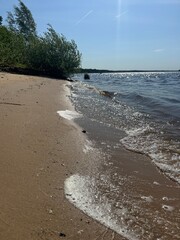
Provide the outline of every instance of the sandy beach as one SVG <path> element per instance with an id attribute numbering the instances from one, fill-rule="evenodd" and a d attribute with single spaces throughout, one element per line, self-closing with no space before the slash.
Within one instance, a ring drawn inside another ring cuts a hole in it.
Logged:
<path id="1" fill-rule="evenodd" d="M 72 107 L 66 96 L 68 93 L 65 87 L 66 81 L 56 80 L 45 78 L 11 74 L 4 73 L 0 73 L 0 106 L 1 110 L 0 119 L 0 144 L 1 148 L 0 155 L 1 166 L 0 171 L 0 187 L 1 191 L 0 200 L 0 239 L 7 240 L 18 240 L 59 239 L 63 238 L 68 239 L 124 239 L 90 218 L 77 209 L 65 198 L 64 191 L 64 182 L 67 177 L 76 172 L 83 159 L 82 145 L 84 138 L 81 129 L 70 123 L 66 120 L 57 115 L 57 111 L 62 110 L 71 109 Z"/>
<path id="2" fill-rule="evenodd" d="M 100 153 L 97 146 L 91 146 L 89 139 L 94 138 L 104 141 L 109 135 L 109 140 L 113 145 L 118 137 L 116 130 L 110 129 L 106 132 L 97 124 L 86 121 L 80 124 L 81 128 L 72 121 L 66 119 L 59 115 L 57 111 L 74 110 L 68 96 L 70 94 L 67 81 L 30 76 L 4 73 L 0 73 L 0 106 L 1 110 L 0 119 L 0 144 L 1 148 L 0 155 L 1 166 L 0 171 L 0 187 L 1 191 L 0 200 L 0 239 L 7 240 L 69 239 L 78 240 L 121 240 L 126 239 L 115 232 L 123 233 L 114 220 L 111 210 L 119 213 L 121 223 L 125 222 L 139 231 L 142 224 L 147 231 L 148 240 L 162 235 L 167 228 L 173 231 L 166 235 L 174 239 L 178 239 L 177 235 L 173 235 L 178 228 L 179 196 L 179 189 L 178 185 L 165 177 L 151 162 L 146 156 L 127 151 L 121 146 L 111 158 Z M 103 184 L 112 168 L 112 161 L 117 173 L 111 172 L 109 180 L 117 184 L 120 188 L 113 189 L 113 185 Z M 96 193 L 101 192 L 99 196 L 100 203 L 96 202 Z M 115 181 L 117 174 L 122 177 Z M 123 211 L 125 205 L 129 213 Z M 86 215 L 92 216 L 99 221 L 94 220 Z M 133 219 L 134 223 L 129 221 L 129 216 Z M 117 200 L 115 205 L 108 205 Z M 78 208 L 84 210 L 87 215 L 82 212 Z M 148 219 L 147 224 L 144 223 L 144 219 Z M 93 205 L 91 197 L 95 198 Z M 105 223 L 106 227 L 98 222 Z M 87 129 L 83 134 L 82 129 Z M 95 133 L 92 137 L 90 132 Z M 155 220 L 159 221 L 158 226 Z M 111 226 L 115 231 L 110 230 Z M 96 178 L 96 183 L 92 181 Z M 161 219 L 166 219 L 164 223 Z"/>

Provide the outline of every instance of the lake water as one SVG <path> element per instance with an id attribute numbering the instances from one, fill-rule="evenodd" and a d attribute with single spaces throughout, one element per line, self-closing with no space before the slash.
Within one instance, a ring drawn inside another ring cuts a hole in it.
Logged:
<path id="1" fill-rule="evenodd" d="M 83 74 L 78 74 L 73 77 L 74 81 L 71 85 L 71 99 L 76 109 L 77 113 L 63 112 L 66 118 L 77 117 L 76 122 L 87 131 L 88 140 L 84 144 L 83 150 L 88 159 L 87 167 L 82 171 L 66 179 L 65 186 L 66 197 L 77 207 L 93 218 L 122 236 L 126 239 L 166 240 L 173 239 L 180 239 L 180 117 L 180 72 L 154 72 L 132 73 L 114 73 L 90 74 L 90 80 L 83 80 Z"/>
<path id="2" fill-rule="evenodd" d="M 120 142 L 127 148 L 134 151 L 143 153 L 148 155 L 157 166 L 166 174 L 171 178 L 180 183 L 180 72 L 147 72 L 145 73 L 116 73 L 94 74 L 90 74 L 90 80 L 84 80 L 82 73 L 73 77 L 80 80 L 73 84 L 73 92 L 74 94 L 72 98 L 78 111 L 92 119 L 125 131 L 126 135 Z M 107 91 L 109 97 L 102 96 L 103 91 Z"/>

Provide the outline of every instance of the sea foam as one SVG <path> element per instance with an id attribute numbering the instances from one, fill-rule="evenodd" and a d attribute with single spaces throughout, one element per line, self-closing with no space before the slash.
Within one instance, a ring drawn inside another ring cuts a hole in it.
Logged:
<path id="1" fill-rule="evenodd" d="M 133 240 L 139 239 L 138 238 L 138 237 L 123 224 L 124 223 L 120 224 L 119 223 L 116 218 L 113 214 L 112 212 L 111 205 L 104 195 L 100 199 L 104 201 L 98 201 L 98 193 L 96 187 L 96 183 L 94 178 L 87 176 L 81 176 L 77 174 L 75 174 L 66 179 L 65 184 L 65 194 L 67 199 L 78 208 L 88 215 L 89 216 L 98 221 L 102 224 L 111 229 L 117 233 L 128 239 Z M 127 211 L 125 208 L 120 210 L 123 215 L 123 211 Z"/>
<path id="2" fill-rule="evenodd" d="M 73 119 L 81 117 L 82 115 L 75 111 L 65 110 L 63 111 L 57 111 L 57 112 L 59 115 L 60 116 L 68 120 L 73 120 Z"/>

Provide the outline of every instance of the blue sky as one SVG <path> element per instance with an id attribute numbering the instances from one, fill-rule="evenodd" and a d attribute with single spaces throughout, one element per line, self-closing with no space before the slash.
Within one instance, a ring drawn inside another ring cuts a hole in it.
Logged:
<path id="1" fill-rule="evenodd" d="M 46 30 L 48 22 L 50 23 L 58 33 L 64 34 L 69 40 L 74 39 L 78 46 L 78 48 L 82 54 L 82 67 L 87 68 L 109 69 L 116 70 L 132 70 L 137 69 L 158 70 L 173 70 L 180 69 L 180 0 L 93 0 L 89 1 L 81 0 L 55 0 L 51 1 L 47 0 L 42 1 L 32 0 L 24 0 L 25 5 L 30 9 L 37 24 L 39 34 L 43 34 Z M 5 19 L 7 15 L 7 11 L 13 11 L 13 6 L 18 4 L 18 0 L 0 0 L 0 14 Z"/>

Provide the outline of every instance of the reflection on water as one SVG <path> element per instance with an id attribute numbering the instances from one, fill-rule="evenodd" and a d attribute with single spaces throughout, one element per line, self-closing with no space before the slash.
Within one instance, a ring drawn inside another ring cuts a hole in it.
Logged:
<path id="1" fill-rule="evenodd" d="M 78 112 L 81 112 L 85 116 L 95 121 L 101 122 L 104 124 L 112 126 L 125 131 L 127 135 L 121 142 L 127 149 L 147 154 L 159 168 L 167 174 L 171 178 L 180 183 L 180 84 L 179 73 L 173 72 L 175 73 L 119 73 L 97 74 L 91 74 L 91 79 L 86 81 L 82 79 L 82 75 L 75 76 L 74 78 L 82 80 L 72 84 L 72 99 Z M 103 90 L 108 91 L 108 97 L 101 94 Z"/>
<path id="2" fill-rule="evenodd" d="M 86 83 L 82 78 L 82 74 L 77 77 L 83 81 L 77 81 L 71 84 L 72 93 L 71 98 L 77 111 L 81 114 L 81 118 L 77 121 L 87 132 L 88 136 L 91 141 L 87 141 L 83 147 L 82 151 L 85 155 L 83 160 L 85 163 L 87 154 L 88 158 L 85 170 L 69 177 L 65 182 L 65 192 L 67 199 L 84 212 L 101 223 L 128 239 L 159 240 L 180 239 L 180 186 L 177 184 L 180 183 L 180 132 L 179 117 L 180 89 L 179 80 L 176 73 L 134 73 L 116 74 L 92 74 L 90 79 Z M 154 164 L 164 173 L 170 178 L 165 177 L 154 166 Z M 174 179 L 176 183 L 168 179 Z M 146 156 L 150 157 L 152 161 L 148 158 Z"/>

